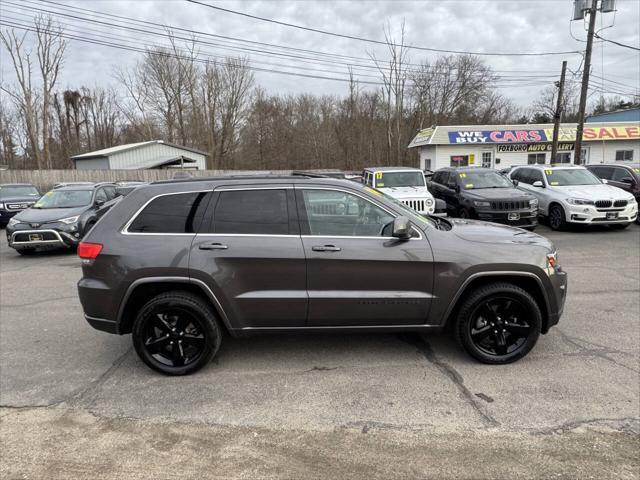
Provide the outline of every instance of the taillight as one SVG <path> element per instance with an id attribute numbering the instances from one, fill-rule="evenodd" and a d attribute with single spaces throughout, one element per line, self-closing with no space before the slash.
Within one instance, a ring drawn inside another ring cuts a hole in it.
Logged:
<path id="1" fill-rule="evenodd" d="M 92 260 L 96 258 L 100 253 L 103 247 L 102 244 L 82 242 L 78 246 L 77 250 L 78 256 L 82 259 L 87 259 Z"/>

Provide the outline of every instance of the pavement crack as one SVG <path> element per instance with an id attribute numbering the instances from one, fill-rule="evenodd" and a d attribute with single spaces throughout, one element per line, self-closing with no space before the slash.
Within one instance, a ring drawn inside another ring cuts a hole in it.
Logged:
<path id="1" fill-rule="evenodd" d="M 556 326 L 555 331 L 559 333 L 564 342 L 578 349 L 578 352 L 564 354 L 567 355 L 573 355 L 594 356 L 605 360 L 619 367 L 621 367 L 636 373 L 640 373 L 640 370 L 638 370 L 623 364 L 608 356 L 607 354 L 618 354 L 628 356 L 628 353 L 614 349 L 579 338 L 571 336 Z M 587 345 L 593 348 L 588 348 L 583 345 Z"/>
<path id="2" fill-rule="evenodd" d="M 1 304 L 0 307 L 3 308 L 15 308 L 31 306 L 37 305 L 45 303 L 63 300 L 71 300 L 76 299 L 79 297 L 76 295 L 72 296 L 60 297 L 55 298 L 45 299 L 37 301 L 27 303 L 19 304 Z"/>
<path id="3" fill-rule="evenodd" d="M 132 351 L 134 347 L 129 347 L 124 353 L 113 362 L 111 366 L 96 379 L 91 382 L 86 386 L 71 394 L 67 395 L 65 399 L 60 402 L 72 402 L 75 406 L 88 399 L 89 395 L 97 391 L 115 372 L 121 365 Z M 90 399 L 89 406 L 93 405 L 93 399 Z"/>
<path id="4" fill-rule="evenodd" d="M 483 423 L 488 427 L 497 427 L 501 424 L 489 413 L 488 413 L 478 401 L 476 396 L 465 386 L 463 377 L 453 366 L 440 359 L 433 350 L 430 344 L 419 335 L 404 334 L 399 336 L 400 340 L 417 348 L 431 364 L 433 364 L 436 368 L 453 382 L 463 397 L 472 408 L 480 417 Z"/>
<path id="5" fill-rule="evenodd" d="M 587 427 L 591 428 L 602 427 L 611 430 L 636 435 L 640 433 L 640 418 L 636 417 L 625 417 L 623 418 L 595 418 L 571 421 L 563 423 L 557 426 L 550 427 L 532 432 L 535 435 L 541 435 L 564 434 L 580 428 Z"/>

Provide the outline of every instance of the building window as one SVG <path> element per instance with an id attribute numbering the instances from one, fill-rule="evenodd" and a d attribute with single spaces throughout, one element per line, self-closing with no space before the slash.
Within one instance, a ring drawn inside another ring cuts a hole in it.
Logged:
<path id="1" fill-rule="evenodd" d="M 546 154 L 544 153 L 534 153 L 532 154 L 528 154 L 528 164 L 545 164 L 546 160 Z"/>
<path id="2" fill-rule="evenodd" d="M 559 152 L 557 153 L 556 154 L 556 158 L 555 163 L 571 163 L 571 153 L 569 152 Z"/>
<path id="3" fill-rule="evenodd" d="M 469 156 L 467 155 L 464 156 L 458 155 L 454 156 L 450 156 L 450 166 L 453 167 L 459 167 L 468 166 L 469 164 Z"/>
<path id="4" fill-rule="evenodd" d="M 633 150 L 617 150 L 615 154 L 615 160 L 618 161 L 633 161 Z"/>
<path id="5" fill-rule="evenodd" d="M 431 170 L 431 166 L 432 160 L 430 159 L 425 159 L 424 164 L 424 169 L 427 170 Z"/>
<path id="6" fill-rule="evenodd" d="M 492 152 L 482 152 L 482 167 L 487 168 L 491 168 L 491 166 Z"/>

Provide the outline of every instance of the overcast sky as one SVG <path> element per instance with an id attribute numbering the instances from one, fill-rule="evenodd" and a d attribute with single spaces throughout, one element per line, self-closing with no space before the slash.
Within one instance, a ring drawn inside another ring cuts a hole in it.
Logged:
<path id="1" fill-rule="evenodd" d="M 402 21 L 406 22 L 406 43 L 431 48 L 485 52 L 539 52 L 583 50 L 586 33 L 582 20 L 571 22 L 572 0 L 539 0 L 335 1 L 224 1 L 200 0 L 205 3 L 283 22 L 354 36 L 384 40 L 384 23 L 388 23 L 397 36 Z M 266 43 L 363 58 L 349 61 L 368 64 L 369 54 L 385 59 L 385 47 L 365 42 L 314 33 L 216 10 L 182 0 L 109 0 L 44 2 L 15 0 L 2 0 L 0 14 L 3 22 L 28 23 L 36 12 L 32 8 L 61 12 L 67 16 L 58 17 L 69 35 L 105 40 L 138 47 L 165 42 L 162 38 L 72 18 L 70 16 L 100 19 L 81 8 L 198 31 Z M 483 59 L 501 75 L 502 92 L 523 106 L 530 104 L 545 85 L 554 82 L 552 77 L 523 80 L 522 75 L 559 75 L 562 60 L 567 59 L 570 71 L 579 70 L 581 57 L 575 54 L 529 57 L 490 56 Z M 133 65 L 141 57 L 139 53 L 70 40 L 59 85 L 61 89 L 98 85 L 115 85 L 113 71 L 116 66 Z M 607 43 L 597 42 L 593 54 L 593 74 L 607 79 L 603 89 L 630 92 L 640 89 L 640 52 Z M 347 78 L 347 65 L 309 63 L 230 50 L 228 46 L 201 45 L 201 55 L 246 55 L 256 67 L 340 78 Z M 605 38 L 640 47 L 640 0 L 617 0 L 617 12 L 598 16 L 597 27 Z M 345 94 L 347 86 L 345 82 L 291 76 L 273 73 L 255 72 L 256 82 L 270 93 L 286 93 Z M 14 76 L 5 51 L 0 49 L 3 83 L 14 82 Z M 435 59 L 438 54 L 411 49 L 410 60 L 413 64 Z M 373 70 L 357 69 L 356 76 L 363 80 L 378 81 Z M 198 34 L 198 39 L 213 43 L 228 42 Z M 601 78 L 592 78 L 592 86 L 602 85 Z M 333 57 L 331 62 L 350 63 Z"/>

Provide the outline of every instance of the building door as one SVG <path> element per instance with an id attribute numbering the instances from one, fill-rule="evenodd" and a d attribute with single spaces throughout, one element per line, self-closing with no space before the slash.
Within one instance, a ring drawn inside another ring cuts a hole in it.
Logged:
<path id="1" fill-rule="evenodd" d="M 491 168 L 492 166 L 492 152 L 490 151 L 486 151 L 482 152 L 482 167 L 485 168 Z"/>

